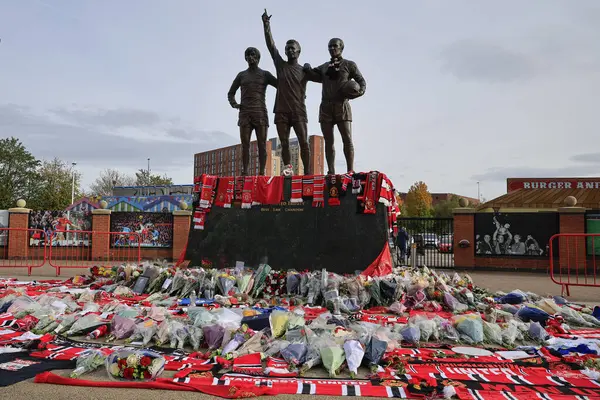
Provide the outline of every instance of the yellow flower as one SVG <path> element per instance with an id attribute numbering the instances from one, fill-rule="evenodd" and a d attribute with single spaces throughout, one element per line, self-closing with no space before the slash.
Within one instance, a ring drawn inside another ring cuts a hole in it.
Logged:
<path id="1" fill-rule="evenodd" d="M 114 376 L 118 376 L 120 371 L 119 367 L 117 363 L 112 363 L 109 368 L 109 372 Z"/>

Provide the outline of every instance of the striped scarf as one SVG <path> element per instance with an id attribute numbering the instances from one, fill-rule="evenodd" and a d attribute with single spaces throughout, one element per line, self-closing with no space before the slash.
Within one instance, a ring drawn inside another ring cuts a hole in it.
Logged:
<path id="1" fill-rule="evenodd" d="M 302 194 L 303 196 L 303 181 L 302 176 L 293 176 L 292 178 L 291 189 L 291 197 L 290 202 L 293 203 L 302 203 L 303 201 Z"/>
<path id="2" fill-rule="evenodd" d="M 313 198 L 312 207 L 324 207 L 324 196 L 325 180 L 325 176 L 319 175 L 321 176 L 314 176 L 313 183 Z"/>

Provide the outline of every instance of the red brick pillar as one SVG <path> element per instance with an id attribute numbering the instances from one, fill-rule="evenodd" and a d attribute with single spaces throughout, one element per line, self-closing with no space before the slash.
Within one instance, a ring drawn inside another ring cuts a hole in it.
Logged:
<path id="1" fill-rule="evenodd" d="M 29 236 L 27 230 L 29 226 L 29 215 L 31 210 L 25 207 L 25 202 L 18 202 L 18 207 L 9 209 L 9 228 L 16 229 L 9 231 L 8 246 L 8 259 L 15 259 L 24 260 L 28 258 L 29 248 Z"/>
<path id="2" fill-rule="evenodd" d="M 581 273 L 586 269 L 586 238 L 579 236 L 565 236 L 559 238 L 559 262 L 560 270 L 555 269 L 555 273 L 560 272 L 568 274 L 569 272 L 577 274 L 577 270 Z M 572 206 L 574 207 L 565 207 L 559 208 L 559 225 L 561 234 L 581 234 L 585 233 L 585 208 Z M 589 265 L 591 274 L 593 274 L 593 265 Z M 573 281 L 577 276 L 573 276 L 570 280 Z M 585 275 L 580 276 L 583 279 Z"/>
<path id="3" fill-rule="evenodd" d="M 453 210 L 454 216 L 454 241 L 453 245 L 454 255 L 454 265 L 458 268 L 471 268 L 475 266 L 475 259 L 474 255 L 475 251 L 474 224 L 475 211 L 471 208 L 457 208 Z M 458 243 L 464 240 L 469 242 L 469 247 L 460 247 Z"/>
<path id="4" fill-rule="evenodd" d="M 110 230 L 110 226 L 111 210 L 103 209 L 94 209 L 92 212 L 92 238 L 91 261 L 106 261 L 110 260 L 110 241 L 111 239 L 109 234 Z"/>
<path id="5" fill-rule="evenodd" d="M 187 245 L 191 223 L 192 212 L 187 210 L 177 210 L 173 212 L 173 232 L 172 259 L 176 262 L 180 257 Z"/>

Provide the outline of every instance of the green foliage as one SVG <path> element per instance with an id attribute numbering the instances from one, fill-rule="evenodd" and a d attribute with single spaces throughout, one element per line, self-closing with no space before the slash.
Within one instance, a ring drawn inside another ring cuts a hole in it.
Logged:
<path id="1" fill-rule="evenodd" d="M 7 209 L 16 206 L 16 201 L 21 198 L 28 200 L 29 196 L 32 191 L 32 187 L 38 178 L 38 169 L 40 165 L 40 161 L 35 158 L 17 138 L 11 137 L 10 138 L 0 139 L 0 209 Z"/>
<path id="2" fill-rule="evenodd" d="M 173 183 L 172 179 L 166 175 L 166 174 L 162 176 L 158 175 L 153 175 L 148 172 L 148 170 L 141 169 L 135 173 L 136 177 L 136 186 L 159 186 L 172 185 Z"/>
<path id="3" fill-rule="evenodd" d="M 427 186 L 424 182 L 418 181 L 411 186 L 407 194 L 405 203 L 407 212 L 405 216 L 412 217 L 427 217 L 431 216 L 431 212 L 432 198 Z"/>
<path id="4" fill-rule="evenodd" d="M 35 185 L 33 185 L 28 202 L 28 207 L 33 209 L 42 210 L 63 210 L 71 204 L 73 184 L 73 178 L 75 178 L 75 190 L 74 195 L 77 200 L 81 192 L 79 186 L 81 179 L 81 174 L 73 169 L 74 168 L 56 157 L 51 161 L 43 161 L 41 166 L 38 170 L 38 178 Z"/>

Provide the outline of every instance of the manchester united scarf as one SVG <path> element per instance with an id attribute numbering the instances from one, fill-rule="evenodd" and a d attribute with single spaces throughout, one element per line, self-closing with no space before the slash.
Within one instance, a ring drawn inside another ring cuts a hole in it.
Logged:
<path id="1" fill-rule="evenodd" d="M 200 192 L 200 198 L 199 207 L 206 209 L 211 207 L 213 196 L 214 198 L 214 191 L 217 181 L 217 177 L 212 175 L 204 174 L 202 177 Z"/>
<path id="2" fill-rule="evenodd" d="M 221 177 L 218 181 L 216 196 L 215 200 L 214 205 L 218 207 L 230 208 L 233 200 L 234 188 L 234 177 Z"/>
<path id="3" fill-rule="evenodd" d="M 247 209 L 251 208 L 253 200 L 252 197 L 253 191 L 254 193 L 255 179 L 257 177 L 248 176 L 244 176 L 244 182 L 242 192 L 242 201 L 241 208 Z"/>
<path id="4" fill-rule="evenodd" d="M 195 230 L 204 230 L 205 226 L 206 216 L 207 215 L 206 211 L 197 209 L 194 213 L 193 218 L 193 225 Z"/>
<path id="5" fill-rule="evenodd" d="M 379 196 L 378 187 L 379 174 L 375 171 L 371 171 L 373 172 L 368 173 L 367 178 L 363 199 L 364 209 L 363 214 L 376 214 L 376 202 Z"/>
<path id="6" fill-rule="evenodd" d="M 327 179 L 328 181 L 328 206 L 340 206 L 340 196 L 341 182 L 337 175 L 328 175 Z"/>
<path id="7" fill-rule="evenodd" d="M 314 177 L 312 176 L 304 176 L 302 179 L 302 197 L 305 197 L 309 198 L 313 197 L 314 187 Z"/>
<path id="8" fill-rule="evenodd" d="M 302 194 L 303 196 L 303 181 L 302 176 L 294 176 L 292 177 L 291 188 L 291 194 L 290 203 L 302 203 L 303 201 Z"/>
<path id="9" fill-rule="evenodd" d="M 324 207 L 324 196 L 325 180 L 325 176 L 314 176 L 313 181 L 313 198 L 312 207 Z"/>

